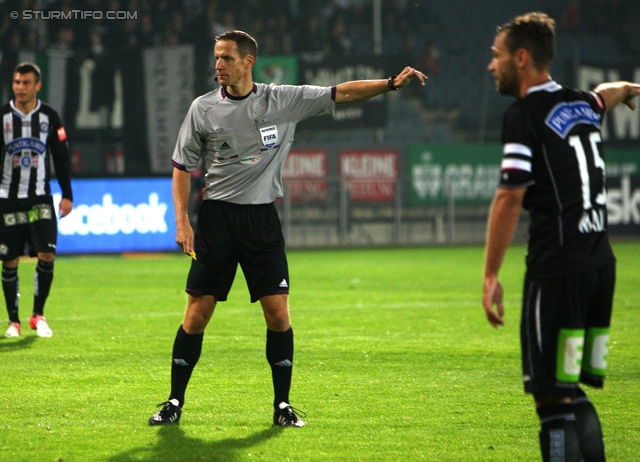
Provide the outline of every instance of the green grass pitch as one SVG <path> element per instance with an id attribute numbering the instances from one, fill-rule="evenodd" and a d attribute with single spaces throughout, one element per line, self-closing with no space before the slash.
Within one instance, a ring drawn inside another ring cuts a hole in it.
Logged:
<path id="1" fill-rule="evenodd" d="M 481 246 L 343 250 L 289 251 L 292 290 L 290 304 L 296 342 L 292 405 L 307 412 L 308 426 L 298 430 L 271 427 L 271 380 L 265 357 L 265 326 L 259 304 L 251 305 L 243 276 L 239 271 L 228 301 L 219 305 L 205 336 L 202 356 L 189 386 L 181 424 L 163 428 L 149 427 L 146 421 L 168 394 L 171 348 L 185 305 L 184 285 L 190 259 L 182 255 L 60 257 L 57 261 L 54 285 L 45 311 L 55 337 L 40 340 L 27 326 L 32 302 L 34 261 L 26 260 L 20 265 L 23 336 L 18 339 L 0 339 L 0 461 L 438 461 L 539 461 L 537 420 L 531 398 L 522 392 L 518 337 L 521 287 L 524 268 L 524 246 L 511 247 L 501 274 L 506 294 L 506 327 L 496 331 L 486 322 L 480 302 L 483 250 Z M 618 260 L 618 278 L 605 389 L 588 392 L 601 415 L 609 461 L 640 461 L 640 355 L 640 289 L 640 243 L 615 243 Z M 1 309 L 0 325 L 4 333 L 7 317 Z"/>

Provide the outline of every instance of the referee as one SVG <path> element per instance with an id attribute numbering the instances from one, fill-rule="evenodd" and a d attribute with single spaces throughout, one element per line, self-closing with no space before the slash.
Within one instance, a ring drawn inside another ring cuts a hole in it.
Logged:
<path id="1" fill-rule="evenodd" d="M 177 222 L 176 241 L 185 253 L 193 256 L 186 286 L 188 297 L 186 314 L 174 340 L 169 400 L 149 420 L 150 425 L 172 424 L 179 421 L 189 379 L 201 353 L 203 333 L 213 314 L 217 302 L 226 300 L 239 263 L 246 279 L 252 302 L 260 301 L 266 322 L 266 358 L 271 368 L 274 393 L 273 425 L 299 427 L 306 425 L 288 403 L 293 364 L 294 338 L 288 310 L 289 277 L 284 240 L 274 202 L 283 192 L 280 172 L 293 142 L 296 124 L 309 117 L 333 113 L 336 104 L 362 101 L 383 93 L 405 87 L 415 76 L 423 86 L 427 76 L 408 66 L 398 75 L 387 79 L 345 82 L 334 87 L 271 85 L 252 82 L 252 70 L 259 48 L 254 38 L 242 31 L 230 31 L 217 36 L 214 48 L 217 78 L 220 88 L 198 98 L 193 102 L 180 130 L 173 158 L 173 196 Z M 199 211 L 195 236 L 190 224 L 187 211 L 190 188 L 190 173 L 196 169 L 202 157 L 207 168 L 203 203 Z"/>
<path id="2" fill-rule="evenodd" d="M 19 289 L 18 270 L 19 259 L 28 244 L 37 257 L 37 262 L 34 279 L 34 301 L 30 327 L 36 331 L 39 337 L 51 337 L 52 333 L 43 314 L 44 307 L 52 282 L 57 239 L 57 223 L 50 188 L 51 162 L 55 168 L 56 176 L 62 192 L 59 213 L 62 218 L 72 211 L 71 169 L 66 133 L 58 114 L 49 106 L 37 99 L 37 93 L 42 87 L 40 68 L 32 62 L 18 64 L 14 71 L 12 88 L 15 98 L 1 108 L 3 133 L 0 149 L 1 160 L 0 197 L 0 259 L 2 263 L 2 285 L 9 318 L 9 326 L 4 337 L 18 337 L 22 333 L 18 312 Z"/>
<path id="3" fill-rule="evenodd" d="M 529 13 L 513 19 L 499 28 L 492 47 L 493 58 L 488 68 L 495 78 L 498 92 L 518 99 L 505 112 L 502 140 L 503 150 L 500 184 L 493 201 L 489 217 L 484 270 L 483 305 L 489 322 L 496 328 L 504 323 L 503 293 L 498 274 L 522 208 L 529 211 L 530 224 L 521 320 L 521 344 L 524 390 L 532 394 L 541 425 L 540 445 L 543 461 L 605 461 L 605 450 L 598 414 L 579 383 L 602 389 L 604 381 L 615 278 L 615 259 L 606 232 L 607 217 L 604 160 L 601 129 L 605 112 L 622 103 L 634 109 L 633 97 L 640 94 L 640 85 L 627 82 L 603 83 L 590 93 L 562 87 L 551 78 L 550 69 L 555 49 L 555 21 L 543 13 Z"/>

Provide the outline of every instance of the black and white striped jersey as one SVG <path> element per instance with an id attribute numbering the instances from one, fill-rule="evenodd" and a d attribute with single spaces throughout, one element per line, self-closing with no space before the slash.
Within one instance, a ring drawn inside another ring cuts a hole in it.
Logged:
<path id="1" fill-rule="evenodd" d="M 526 96 L 513 104 L 505 113 L 503 132 L 503 154 L 500 187 L 527 187 L 523 205 L 529 212 L 530 219 L 527 261 L 528 270 L 540 277 L 571 273 L 590 269 L 615 261 L 606 234 L 607 219 L 604 156 L 602 152 L 601 125 L 605 110 L 604 104 L 599 95 L 570 89 L 551 81 L 544 84 L 530 88 Z"/>
<path id="2" fill-rule="evenodd" d="M 0 199 L 29 199 L 50 194 L 51 160 L 64 198 L 72 200 L 70 155 L 67 144 L 67 136 L 58 113 L 46 104 L 38 100 L 35 108 L 29 114 L 24 114 L 15 107 L 13 100 L 2 107 L 2 117 L 3 135 L 0 147 L 1 178 L 0 183 Z"/>

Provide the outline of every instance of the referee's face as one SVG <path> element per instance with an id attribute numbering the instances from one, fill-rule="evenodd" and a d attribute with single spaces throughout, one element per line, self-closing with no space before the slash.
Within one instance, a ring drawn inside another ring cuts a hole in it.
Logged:
<path id="1" fill-rule="evenodd" d="M 215 68 L 217 76 L 218 82 L 221 86 L 236 86 L 242 83 L 247 76 L 251 77 L 251 66 L 247 62 L 248 57 L 242 58 L 238 50 L 236 42 L 231 40 L 218 40 L 214 47 L 214 54 L 216 61 Z"/>
<path id="2" fill-rule="evenodd" d="M 487 69 L 492 73 L 496 81 L 496 90 L 502 95 L 518 97 L 520 92 L 519 77 L 515 60 L 515 56 L 510 52 L 505 43 L 506 32 L 502 31 L 497 34 L 492 47 L 492 59 Z"/>
<path id="3" fill-rule="evenodd" d="M 22 74 L 16 72 L 14 75 L 12 88 L 14 93 L 14 102 L 19 109 L 30 111 L 35 104 L 37 92 L 41 89 L 41 81 L 36 82 L 36 78 L 35 74 L 30 72 Z"/>

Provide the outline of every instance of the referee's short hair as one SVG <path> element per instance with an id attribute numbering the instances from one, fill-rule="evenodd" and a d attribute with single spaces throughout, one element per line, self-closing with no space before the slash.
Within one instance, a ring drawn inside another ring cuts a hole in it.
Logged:
<path id="1" fill-rule="evenodd" d="M 220 40 L 227 40 L 234 41 L 242 58 L 246 57 L 247 55 L 251 55 L 257 59 L 258 47 L 257 41 L 250 35 L 243 31 L 235 30 L 225 32 L 215 37 L 216 42 Z"/>
<path id="2" fill-rule="evenodd" d="M 16 66 L 14 70 L 14 75 L 15 73 L 24 74 L 33 73 L 35 76 L 35 83 L 39 82 L 41 78 L 41 72 L 39 66 L 32 62 L 22 62 Z"/>

